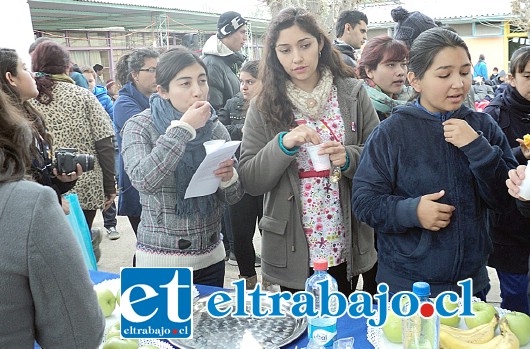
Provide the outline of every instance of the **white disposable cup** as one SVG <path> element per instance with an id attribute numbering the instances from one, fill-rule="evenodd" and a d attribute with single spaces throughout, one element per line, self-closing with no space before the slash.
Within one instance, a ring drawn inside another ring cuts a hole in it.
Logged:
<path id="1" fill-rule="evenodd" d="M 330 168 L 330 163 L 329 154 L 327 154 L 319 155 L 318 153 L 321 148 L 321 144 L 310 146 L 306 148 L 309 155 L 313 164 L 314 170 L 316 171 L 320 171 L 329 170 Z"/>
<path id="2" fill-rule="evenodd" d="M 519 187 L 519 196 L 523 198 L 523 199 L 530 200 L 530 161 L 529 161 L 526 167 L 525 172 L 525 177 L 523 181 Z"/>
<path id="3" fill-rule="evenodd" d="M 212 140 L 204 142 L 203 144 L 205 148 L 206 152 L 206 154 L 209 154 L 217 149 L 223 144 L 225 143 L 225 140 L 220 139 L 218 140 Z"/>

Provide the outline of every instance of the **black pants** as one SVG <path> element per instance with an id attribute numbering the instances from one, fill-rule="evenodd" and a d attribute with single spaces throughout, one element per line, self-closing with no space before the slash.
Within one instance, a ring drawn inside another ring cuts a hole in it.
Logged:
<path id="1" fill-rule="evenodd" d="M 92 227 L 92 226 L 97 210 L 83 210 L 83 212 L 89 228 L 89 231 Z"/>
<path id="2" fill-rule="evenodd" d="M 136 216 L 128 216 L 129 221 L 135 234 L 136 237 L 137 235 L 138 228 L 140 221 L 140 217 Z M 133 255 L 133 259 L 132 266 L 135 267 L 136 265 L 136 263 L 135 254 Z"/>
<path id="3" fill-rule="evenodd" d="M 230 218 L 232 229 L 234 247 L 234 251 L 241 276 L 251 277 L 256 275 L 255 264 L 255 260 L 256 256 L 253 243 L 253 237 L 255 233 L 256 225 L 256 221 L 261 219 L 263 212 L 263 196 L 252 196 L 245 193 L 242 199 L 236 204 L 229 206 Z"/>
<path id="4" fill-rule="evenodd" d="M 127 216 L 134 232 L 135 234 L 136 237 L 137 235 L 138 228 L 140 221 L 140 217 L 136 216 Z"/>
<path id="5" fill-rule="evenodd" d="M 369 270 L 368 271 L 361 274 L 363 279 L 363 291 L 370 293 L 373 297 L 377 292 L 377 285 L 376 278 L 378 263 L 377 265 L 377 261 L 374 266 Z M 358 280 L 358 275 L 357 278 Z"/>

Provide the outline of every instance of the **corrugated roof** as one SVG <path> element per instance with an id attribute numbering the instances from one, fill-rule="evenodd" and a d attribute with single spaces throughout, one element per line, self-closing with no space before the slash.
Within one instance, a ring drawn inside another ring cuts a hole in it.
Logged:
<path id="1" fill-rule="evenodd" d="M 123 2 L 113 2 L 98 0 L 28 0 L 34 30 L 48 31 L 75 30 L 73 29 L 85 30 L 114 27 L 122 27 L 128 30 L 150 30 L 155 25 L 157 17 L 161 15 L 167 15 L 167 23 L 170 32 L 196 32 L 215 33 L 217 21 L 220 14 L 216 13 L 204 12 L 157 6 L 133 5 Z M 253 34 L 261 35 L 270 21 L 257 18 L 247 18 L 251 22 Z"/>

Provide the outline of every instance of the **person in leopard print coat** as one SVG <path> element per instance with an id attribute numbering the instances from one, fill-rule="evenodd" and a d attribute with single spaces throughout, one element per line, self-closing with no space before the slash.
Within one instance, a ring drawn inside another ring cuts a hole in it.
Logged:
<path id="1" fill-rule="evenodd" d="M 74 188 L 78 195 L 80 203 L 90 228 L 97 210 L 108 208 L 114 200 L 116 193 L 114 170 L 114 152 L 113 141 L 114 131 L 108 115 L 95 96 L 87 89 L 77 86 L 68 75 L 70 60 L 68 51 L 53 41 L 45 41 L 38 45 L 32 53 L 32 69 L 35 74 L 39 95 L 31 101 L 33 107 L 43 115 L 50 131 L 54 138 L 54 148 L 52 154 L 59 148 L 76 148 L 78 153 L 94 155 L 94 170 L 85 172 L 78 180 Z"/>

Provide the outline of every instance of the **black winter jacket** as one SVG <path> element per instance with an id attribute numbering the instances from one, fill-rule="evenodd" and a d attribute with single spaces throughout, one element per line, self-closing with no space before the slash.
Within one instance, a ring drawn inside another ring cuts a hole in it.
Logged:
<path id="1" fill-rule="evenodd" d="M 335 47 L 336 48 L 340 51 L 342 59 L 343 59 L 344 63 L 345 63 L 353 68 L 357 67 L 357 61 L 353 47 L 349 45 L 335 39 L 333 43 Z"/>
<path id="2" fill-rule="evenodd" d="M 514 204 L 510 211 L 505 213 L 491 212 L 491 228 L 494 250 L 489 259 L 489 265 L 505 272 L 523 274 L 528 273 L 528 258 L 530 254 L 530 218 L 526 218 L 516 208 Z M 497 95 L 494 100 L 483 110 L 495 119 L 507 137 L 513 153 L 519 164 L 527 164 L 527 160 L 523 155 L 516 138 L 522 138 L 525 134 L 530 133 L 530 102 L 520 95 L 511 85 L 507 85 L 502 94 Z M 500 191 L 506 188 L 499 188 Z M 512 199 L 515 204 L 516 199 Z"/>
<path id="3" fill-rule="evenodd" d="M 227 56 L 219 56 L 211 54 L 206 54 L 203 56 L 203 60 L 208 70 L 209 96 L 209 101 L 216 111 L 218 111 L 224 106 L 227 101 L 239 92 L 239 79 L 237 73 L 240 66 L 244 60 L 244 56 L 235 52 L 234 54 Z"/>
<path id="4" fill-rule="evenodd" d="M 244 106 L 245 102 L 242 93 L 238 92 L 235 96 L 227 101 L 225 106 L 218 112 L 219 119 L 226 127 L 229 133 L 232 140 L 242 140 L 242 130 L 244 123 L 246 115 L 246 111 L 244 110 Z"/>

